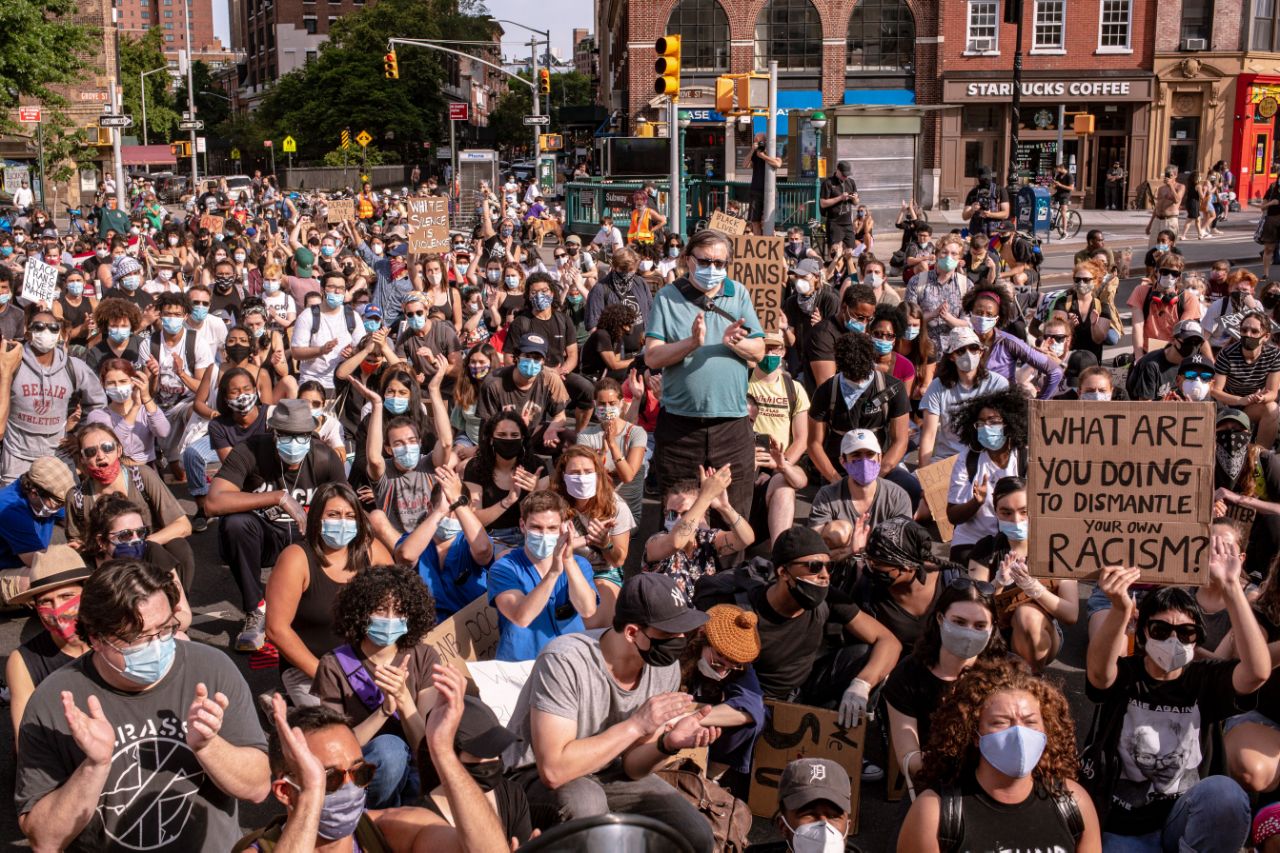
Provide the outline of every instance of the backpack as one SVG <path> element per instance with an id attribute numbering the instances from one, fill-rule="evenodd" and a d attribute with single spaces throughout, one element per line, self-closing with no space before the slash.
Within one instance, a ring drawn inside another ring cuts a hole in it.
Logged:
<path id="1" fill-rule="evenodd" d="M 939 791 L 940 803 L 937 836 L 940 850 L 946 853 L 959 850 L 963 834 L 963 797 L 957 785 L 946 785 Z M 1077 802 L 1071 792 L 1065 789 L 1051 794 L 1059 818 L 1078 843 L 1085 829 L 1084 820 Z"/>
<path id="2" fill-rule="evenodd" d="M 969 481 L 972 483 L 976 475 L 981 451 L 969 447 L 965 459 L 965 466 Z M 1027 473 L 1028 451 L 1027 447 L 1019 446 L 1015 451 L 1020 476 L 1025 477 Z"/>
<path id="3" fill-rule="evenodd" d="M 195 369 L 197 336 L 190 328 L 184 328 L 184 350 L 185 366 L 189 373 Z M 152 332 L 150 339 L 151 354 L 159 363 L 162 341 L 162 332 L 158 328 Z"/>
<path id="4" fill-rule="evenodd" d="M 749 807 L 716 782 L 707 778 L 695 762 L 687 758 L 677 764 L 655 771 L 656 775 L 665 781 L 673 788 L 708 820 L 715 840 L 715 850 L 719 853 L 742 853 L 746 850 L 753 819 Z"/>
<path id="5" fill-rule="evenodd" d="M 384 702 L 385 697 L 382 690 L 377 685 L 370 674 L 357 657 L 350 644 L 344 644 L 334 649 L 333 653 L 354 693 L 371 712 L 377 711 Z"/>
<path id="6" fill-rule="evenodd" d="M 354 309 L 349 305 L 344 304 L 343 308 L 345 316 L 348 333 L 353 334 L 355 329 L 356 321 Z M 320 327 L 320 322 L 321 313 L 319 305 L 314 305 L 310 308 L 312 319 L 311 336 L 313 340 Z"/>
<path id="7" fill-rule="evenodd" d="M 702 576 L 696 581 L 693 598 L 693 605 L 700 610 L 705 610 L 729 596 L 733 597 L 736 604 L 744 610 L 752 610 L 747 594 L 754 589 L 767 586 L 777 577 L 772 562 L 764 557 L 757 557 L 729 571 L 722 571 Z"/>
<path id="8" fill-rule="evenodd" d="M 878 407 L 887 427 L 889 420 L 888 404 L 894 395 L 893 390 L 890 386 L 886 374 L 878 369 L 872 369 L 873 379 L 872 388 L 868 389 L 874 393 L 863 402 L 863 414 L 873 413 Z M 829 430 L 834 429 L 830 426 L 834 420 L 836 401 L 843 398 L 838 385 L 840 376 L 838 372 L 827 383 L 835 383 L 831 394 L 827 412 L 827 422 Z M 859 400 L 855 400 L 855 406 L 864 399 L 860 397 Z M 853 416 L 852 408 L 849 415 Z"/>

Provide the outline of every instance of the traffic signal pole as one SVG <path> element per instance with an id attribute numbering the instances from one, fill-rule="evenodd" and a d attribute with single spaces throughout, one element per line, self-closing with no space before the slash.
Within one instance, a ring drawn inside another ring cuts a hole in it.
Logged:
<path id="1" fill-rule="evenodd" d="M 671 97 L 668 103 L 668 122 L 670 185 L 668 196 L 668 230 L 675 235 L 684 232 L 682 212 L 680 204 L 681 190 L 681 157 L 677 97 Z"/>
<path id="2" fill-rule="evenodd" d="M 538 50 L 539 41 L 535 38 L 531 38 L 532 76 L 535 84 L 532 90 L 532 115 L 541 115 L 540 102 L 540 88 L 541 82 L 539 73 Z M 537 169 L 540 155 L 540 134 L 542 129 L 542 125 L 533 125 L 533 158 L 535 173 Z"/>
<path id="3" fill-rule="evenodd" d="M 187 88 L 189 120 L 194 122 L 197 118 L 192 68 L 194 60 L 192 49 L 190 23 L 191 14 L 190 7 L 190 0 L 184 0 L 184 20 L 185 44 L 187 60 Z M 199 173 L 197 155 L 197 130 L 193 127 L 190 134 L 190 144 L 192 183 L 192 194 L 198 194 Z"/>
<path id="4" fill-rule="evenodd" d="M 767 105 L 768 113 L 766 125 L 766 153 L 771 158 L 777 156 L 777 95 L 778 65 L 776 61 L 770 61 Z M 776 198 L 776 169 L 768 168 L 765 171 L 765 183 L 763 195 L 762 230 L 764 235 L 774 235 L 774 230 Z"/>

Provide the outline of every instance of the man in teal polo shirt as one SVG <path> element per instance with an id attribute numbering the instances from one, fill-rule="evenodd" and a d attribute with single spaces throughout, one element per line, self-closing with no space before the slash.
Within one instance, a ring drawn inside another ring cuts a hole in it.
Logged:
<path id="1" fill-rule="evenodd" d="M 727 278 L 727 268 L 733 248 L 727 236 L 707 229 L 694 235 L 684 248 L 685 262 L 692 275 L 669 284 L 656 294 L 646 330 L 645 364 L 651 369 L 663 369 L 661 410 L 655 433 L 656 474 L 662 490 L 701 466 L 720 467 L 731 464 L 732 480 L 727 495 L 737 513 L 749 513 L 754 479 L 754 437 L 747 415 L 748 370 L 765 355 L 764 333 L 746 287 Z"/>

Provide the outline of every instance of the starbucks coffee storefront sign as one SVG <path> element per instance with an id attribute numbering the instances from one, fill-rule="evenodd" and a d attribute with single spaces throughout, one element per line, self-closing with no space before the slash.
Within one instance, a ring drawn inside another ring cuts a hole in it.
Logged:
<path id="1" fill-rule="evenodd" d="M 1088 100 L 1126 102 L 1141 101 L 1150 102 L 1153 94 L 1152 81 L 1148 79 L 1061 79 L 1023 80 L 1021 84 L 1022 99 L 1063 101 Z M 961 103 L 975 101 L 996 101 L 1007 102 L 1013 95 L 1013 83 L 1007 80 L 961 80 L 953 79 L 944 81 L 944 103 Z"/>

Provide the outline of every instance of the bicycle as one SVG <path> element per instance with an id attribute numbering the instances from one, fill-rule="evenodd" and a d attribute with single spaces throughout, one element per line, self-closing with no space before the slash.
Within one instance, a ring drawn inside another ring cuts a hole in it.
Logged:
<path id="1" fill-rule="evenodd" d="M 89 228 L 83 217 L 82 208 L 64 205 L 69 218 L 67 229 L 64 234 L 74 237 L 81 237 L 88 233 Z"/>
<path id="2" fill-rule="evenodd" d="M 1059 239 L 1075 238 L 1082 226 L 1082 217 L 1075 209 L 1069 209 L 1064 212 L 1062 203 L 1055 203 L 1052 207 L 1054 215 L 1052 220 L 1051 229 Z"/>

